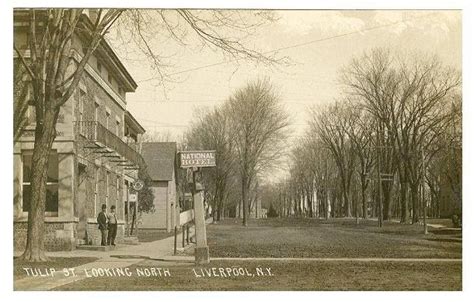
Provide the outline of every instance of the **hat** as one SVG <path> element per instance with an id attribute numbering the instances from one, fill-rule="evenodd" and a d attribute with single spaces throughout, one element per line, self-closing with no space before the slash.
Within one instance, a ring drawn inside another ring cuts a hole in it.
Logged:
<path id="1" fill-rule="evenodd" d="M 112 210 L 116 208 L 115 205 L 112 205 L 111 208 Z"/>
<path id="2" fill-rule="evenodd" d="M 107 208 L 106 204 L 102 204 L 102 209 L 106 209 Z"/>

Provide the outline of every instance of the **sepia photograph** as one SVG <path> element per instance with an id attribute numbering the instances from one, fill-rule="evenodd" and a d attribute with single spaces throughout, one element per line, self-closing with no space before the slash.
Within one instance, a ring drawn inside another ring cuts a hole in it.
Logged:
<path id="1" fill-rule="evenodd" d="M 11 158 L 13 170 L 12 240 L 3 242 L 7 249 L 13 250 L 12 271 L 3 272 L 12 281 L 14 291 L 463 291 L 463 216 L 463 139 L 463 11 L 460 7 L 407 9 L 334 8 L 224 7 L 160 7 L 159 3 L 137 8 L 131 1 L 118 4 L 124 7 L 30 7 L 15 4 L 11 10 L 13 47 L 13 68 L 1 72 L 13 81 L 7 96 L 12 98 L 13 141 Z M 6 187 L 11 187 L 11 166 L 7 167 Z"/>

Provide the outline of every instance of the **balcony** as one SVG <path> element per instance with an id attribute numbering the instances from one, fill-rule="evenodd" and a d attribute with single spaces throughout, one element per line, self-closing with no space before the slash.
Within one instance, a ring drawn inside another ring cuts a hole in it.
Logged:
<path id="1" fill-rule="evenodd" d="M 94 149 L 94 153 L 101 154 L 101 156 L 109 159 L 109 161 L 114 163 L 127 169 L 136 169 L 144 164 L 144 161 L 141 155 L 133 148 L 126 143 L 120 138 L 97 121 L 81 121 L 75 123 L 75 132 L 77 138 L 81 137 L 91 144 L 88 145 L 84 148 L 89 148 Z"/>

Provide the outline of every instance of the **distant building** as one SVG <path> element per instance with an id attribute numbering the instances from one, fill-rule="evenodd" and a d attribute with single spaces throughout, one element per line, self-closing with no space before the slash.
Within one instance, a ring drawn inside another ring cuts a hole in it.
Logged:
<path id="1" fill-rule="evenodd" d="M 267 209 L 262 208 L 262 201 L 260 198 L 256 198 L 258 199 L 252 201 L 251 208 L 250 207 L 249 217 L 258 219 L 262 218 L 266 218 L 267 213 Z M 238 217 L 243 217 L 243 211 L 242 202 L 240 202 L 236 207 L 236 212 L 238 215 Z"/>
<path id="2" fill-rule="evenodd" d="M 142 144 L 142 154 L 146 164 L 148 173 L 152 180 L 152 188 L 154 195 L 154 201 L 155 211 L 151 213 L 143 213 L 141 217 L 142 221 L 138 228 L 151 229 L 161 229 L 170 232 L 175 226 L 179 226 L 179 220 L 180 208 L 177 195 L 177 186 L 176 163 L 177 146 L 175 142 L 148 142 Z"/>
<path id="3" fill-rule="evenodd" d="M 140 137 L 145 131 L 127 110 L 126 93 L 134 92 L 137 85 L 107 42 L 103 39 L 86 66 L 81 82 L 72 96 L 61 109 L 56 129 L 57 136 L 52 146 L 48 171 L 45 229 L 45 246 L 47 250 L 71 250 L 80 244 L 100 244 L 100 235 L 96 219 L 103 203 L 108 207 L 115 205 L 119 224 L 117 238 L 117 242 L 121 242 L 125 236 L 126 212 L 128 212 L 129 185 L 137 179 L 137 171 L 143 160 L 138 149 Z M 26 114 L 28 121 L 22 132 L 22 136 L 14 143 L 14 247 L 18 250 L 24 249 L 26 240 L 31 181 L 30 176 L 36 123 L 34 106 L 30 106 Z M 28 40 L 28 11 L 14 11 L 15 43 L 27 60 L 29 59 Z M 75 33 L 72 42 L 71 60 L 79 61 L 83 55 L 89 40 L 86 32 Z M 80 22 L 90 23 L 89 15 L 83 14 Z M 15 53 L 14 60 L 19 60 Z"/>

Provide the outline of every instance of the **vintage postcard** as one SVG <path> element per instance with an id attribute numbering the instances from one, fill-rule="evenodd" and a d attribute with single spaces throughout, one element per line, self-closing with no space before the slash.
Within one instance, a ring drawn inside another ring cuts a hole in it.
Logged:
<path id="1" fill-rule="evenodd" d="M 15 7 L 12 11 L 13 26 L 13 243 L 13 275 L 14 291 L 455 291 L 463 291 L 462 108 L 462 10 L 450 9 L 301 9 L 155 8 Z"/>

